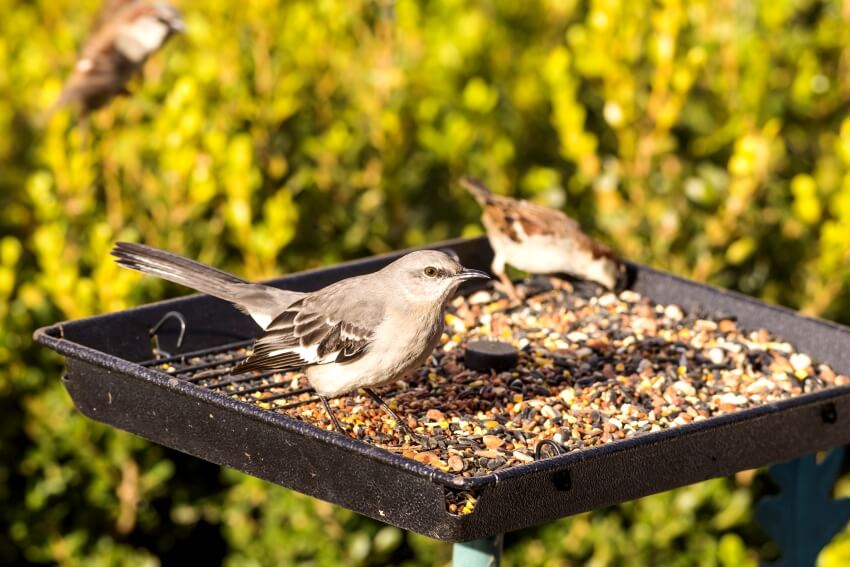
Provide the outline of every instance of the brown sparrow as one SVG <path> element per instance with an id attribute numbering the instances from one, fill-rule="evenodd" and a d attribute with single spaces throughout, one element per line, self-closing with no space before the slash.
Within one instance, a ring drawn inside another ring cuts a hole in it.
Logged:
<path id="1" fill-rule="evenodd" d="M 610 248 L 594 240 L 583 232 L 577 222 L 562 212 L 525 201 L 492 194 L 484 184 L 472 178 L 464 177 L 459 182 L 479 203 L 483 209 L 482 220 L 495 255 L 491 267 L 513 299 L 519 299 L 512 283 L 505 273 L 505 265 L 509 264 L 521 270 L 535 274 L 542 274 L 560 272 L 595 282 L 610 290 L 619 289 L 625 282 L 625 270 L 622 261 Z"/>
<path id="2" fill-rule="evenodd" d="M 178 11 L 172 6 L 164 2 L 149 2 L 141 0 L 107 0 L 97 17 L 94 26 L 70 77 L 51 112 L 61 106 L 74 104 L 79 105 L 81 114 L 85 115 L 104 106 L 116 96 L 129 94 L 127 84 L 132 77 L 140 72 L 147 59 L 160 48 L 175 33 L 184 31 L 184 24 Z"/>

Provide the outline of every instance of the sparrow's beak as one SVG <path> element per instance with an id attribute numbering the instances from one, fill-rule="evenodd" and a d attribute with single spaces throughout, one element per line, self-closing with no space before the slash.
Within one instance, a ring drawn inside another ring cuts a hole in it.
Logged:
<path id="1" fill-rule="evenodd" d="M 461 280 L 482 279 L 489 279 L 492 277 L 490 275 L 482 271 L 468 268 L 464 268 L 460 273 L 456 274 L 455 277 Z"/>

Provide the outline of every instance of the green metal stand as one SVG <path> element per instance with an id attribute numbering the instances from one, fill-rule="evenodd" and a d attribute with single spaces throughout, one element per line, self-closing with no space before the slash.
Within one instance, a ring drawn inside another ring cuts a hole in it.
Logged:
<path id="1" fill-rule="evenodd" d="M 778 562 L 769 564 L 773 567 L 815 567 L 819 553 L 850 520 L 850 499 L 835 500 L 831 495 L 843 458 L 843 450 L 837 449 L 828 453 L 822 462 L 818 464 L 814 454 L 769 467 L 770 474 L 781 490 L 778 495 L 763 498 L 756 508 L 757 520 L 771 536 L 780 548 L 782 556 Z"/>
<path id="2" fill-rule="evenodd" d="M 770 467 L 770 474 L 779 486 L 779 494 L 764 498 L 757 506 L 756 515 L 759 522 L 778 544 L 782 552 L 782 558 L 770 567 L 815 567 L 818 554 L 850 520 L 850 499 L 832 499 L 832 490 L 842 461 L 843 451 L 839 449 L 829 452 L 821 463 L 817 462 L 814 454 Z M 503 533 L 494 537 L 454 544 L 452 567 L 500 567 L 503 542 Z"/>
<path id="3" fill-rule="evenodd" d="M 503 534 L 492 537 L 473 541 L 454 544 L 452 564 L 453 567 L 499 567 L 501 561 L 501 557 L 503 542 Z"/>

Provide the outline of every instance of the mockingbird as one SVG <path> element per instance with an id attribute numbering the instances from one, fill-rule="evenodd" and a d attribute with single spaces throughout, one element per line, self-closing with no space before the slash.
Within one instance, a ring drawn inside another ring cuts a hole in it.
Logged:
<path id="1" fill-rule="evenodd" d="M 482 220 L 495 255 L 491 267 L 513 299 L 519 299 L 514 286 L 505 273 L 505 263 L 524 271 L 535 274 L 561 272 L 595 282 L 609 289 L 617 289 L 625 284 L 625 271 L 622 262 L 610 248 L 592 239 L 582 231 L 577 222 L 560 211 L 548 208 L 525 201 L 492 194 L 484 184 L 472 178 L 462 177 L 459 182 L 483 207 Z"/>
<path id="2" fill-rule="evenodd" d="M 120 265 L 183 285 L 233 303 L 236 308 L 250 316 L 264 331 L 255 341 L 252 354 L 234 371 L 240 373 L 257 370 L 272 371 L 302 368 L 338 431 L 345 433 L 326 400 L 361 388 L 390 415 L 400 427 L 414 439 L 419 439 L 370 388 L 402 378 L 422 364 L 435 348 L 443 329 L 445 305 L 463 281 L 490 277 L 483 272 L 466 268 L 441 251 L 418 251 L 407 254 L 374 273 L 348 278 L 311 293 L 302 293 L 249 282 L 205 264 L 145 245 L 120 242 L 111 250 Z"/>

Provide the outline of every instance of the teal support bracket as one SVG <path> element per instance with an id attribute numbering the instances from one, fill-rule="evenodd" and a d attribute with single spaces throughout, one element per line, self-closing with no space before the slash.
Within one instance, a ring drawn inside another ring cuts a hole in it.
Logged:
<path id="1" fill-rule="evenodd" d="M 491 538 L 480 539 L 473 541 L 454 544 L 453 549 L 452 567 L 499 567 L 501 563 L 501 557 L 503 542 L 503 533 Z"/>
<path id="2" fill-rule="evenodd" d="M 759 503 L 756 510 L 757 520 L 781 549 L 781 559 L 769 567 L 815 567 L 819 553 L 850 520 L 850 498 L 836 500 L 831 496 L 843 458 L 843 449 L 837 449 L 829 452 L 821 463 L 817 462 L 814 454 L 769 467 L 770 476 L 779 486 L 780 494 L 763 498 Z"/>

